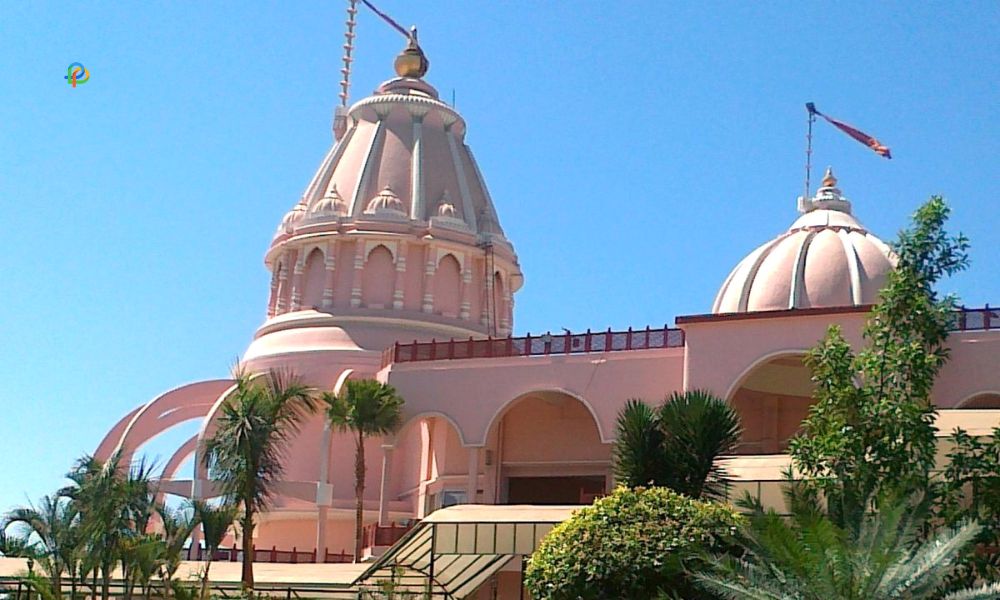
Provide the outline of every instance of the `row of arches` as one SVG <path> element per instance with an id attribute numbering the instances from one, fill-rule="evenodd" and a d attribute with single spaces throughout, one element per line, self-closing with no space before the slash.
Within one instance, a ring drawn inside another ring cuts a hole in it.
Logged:
<path id="1" fill-rule="evenodd" d="M 318 245 L 310 249 L 302 261 L 301 276 L 296 278 L 290 259 L 278 260 L 273 269 L 271 313 L 276 314 L 302 308 L 323 309 L 335 306 L 343 307 L 352 306 L 377 309 L 406 308 L 435 314 L 446 317 L 509 322 L 511 306 L 506 278 L 502 271 L 494 270 L 490 287 L 483 284 L 486 274 L 474 268 L 466 268 L 471 272 L 463 274 L 463 266 L 454 253 L 444 253 L 430 269 L 417 261 L 408 268 L 417 275 L 410 275 L 399 264 L 406 259 L 382 243 L 369 249 L 359 266 L 350 261 L 334 261 L 335 265 L 349 264 L 349 269 L 337 268 L 335 274 L 328 274 L 326 250 Z M 464 285 L 472 285 L 474 290 L 467 294 Z M 353 271 L 360 267 L 360 275 Z"/>

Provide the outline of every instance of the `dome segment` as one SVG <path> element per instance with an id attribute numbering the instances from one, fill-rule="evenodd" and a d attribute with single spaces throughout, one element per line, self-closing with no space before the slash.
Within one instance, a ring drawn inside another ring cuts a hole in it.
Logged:
<path id="1" fill-rule="evenodd" d="M 756 249 L 741 261 L 725 280 L 713 304 L 712 313 L 732 313 L 776 310 L 868 305 L 875 302 L 895 259 L 889 247 L 865 228 L 852 214 L 850 202 L 842 196 L 832 171 L 828 169 L 821 187 L 812 199 L 799 198 L 799 210 L 802 214 L 785 233 Z"/>

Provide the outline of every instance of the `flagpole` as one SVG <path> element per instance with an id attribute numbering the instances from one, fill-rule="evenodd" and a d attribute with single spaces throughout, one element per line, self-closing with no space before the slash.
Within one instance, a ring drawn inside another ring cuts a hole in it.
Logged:
<path id="1" fill-rule="evenodd" d="M 805 174 L 804 194 L 802 199 L 807 200 L 810 196 L 811 161 L 812 149 L 812 134 L 813 124 L 815 120 L 815 110 L 812 103 L 806 103 L 808 118 L 807 117 L 806 151 Z"/>

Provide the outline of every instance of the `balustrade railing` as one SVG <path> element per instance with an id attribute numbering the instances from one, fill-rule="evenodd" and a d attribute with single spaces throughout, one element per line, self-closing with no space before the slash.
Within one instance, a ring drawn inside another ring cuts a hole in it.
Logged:
<path id="1" fill-rule="evenodd" d="M 575 334 L 570 332 L 558 334 L 546 333 L 541 335 L 516 337 L 438 341 L 403 343 L 398 343 L 386 350 L 383 355 L 383 367 L 393 363 L 476 358 L 483 358 L 607 352 L 681 347 L 685 344 L 683 330 L 664 327 L 655 329 L 648 328 L 635 330 L 591 332 Z"/>
<path id="2" fill-rule="evenodd" d="M 363 533 L 363 544 L 364 548 L 373 548 L 377 546 L 391 546 L 412 529 L 415 523 L 412 522 L 406 525 L 398 525 L 394 522 L 386 526 L 375 524 L 365 526 Z"/>
<path id="3" fill-rule="evenodd" d="M 664 327 L 656 329 L 647 328 L 643 329 L 630 329 L 623 331 L 614 331 L 588 332 L 575 334 L 570 332 L 555 334 L 550 333 L 517 337 L 455 340 L 397 343 L 385 350 L 382 357 L 382 367 L 397 363 L 478 358 L 537 356 L 560 354 L 595 353 L 684 347 L 685 341 L 684 333 L 682 329 Z M 961 308 L 955 312 L 953 331 L 984 331 L 1000 329 L 1000 311 L 987 305 L 982 308 Z"/>
<path id="4" fill-rule="evenodd" d="M 316 563 L 317 550 L 299 550 L 295 546 L 291 550 L 279 549 L 275 546 L 268 548 L 259 548 L 254 546 L 254 561 L 264 563 Z M 212 557 L 212 561 L 221 561 L 238 562 L 242 561 L 243 549 L 235 545 L 230 548 L 219 548 Z M 326 551 L 323 563 L 348 563 L 353 562 L 353 554 L 346 553 L 343 549 L 338 553 Z M 199 561 L 207 560 L 207 552 L 200 545 L 186 548 L 186 560 Z"/>

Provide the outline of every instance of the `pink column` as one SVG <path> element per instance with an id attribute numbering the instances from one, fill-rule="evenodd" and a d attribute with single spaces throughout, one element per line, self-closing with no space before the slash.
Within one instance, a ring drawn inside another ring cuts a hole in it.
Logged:
<path id="1" fill-rule="evenodd" d="M 272 273 L 270 288 L 270 292 L 267 311 L 267 317 L 270 318 L 274 316 L 276 311 L 276 306 L 278 295 L 278 288 L 279 284 L 278 275 L 280 269 L 279 265 L 276 264 Z"/>
<path id="2" fill-rule="evenodd" d="M 275 314 L 281 314 L 285 312 L 287 307 L 286 298 L 287 294 L 289 263 L 291 258 L 289 253 L 286 252 L 281 259 L 281 267 L 278 278 L 277 299 L 276 303 Z"/>
<path id="3" fill-rule="evenodd" d="M 433 277 L 436 270 L 436 254 L 432 247 L 428 247 L 424 273 L 423 288 L 422 311 L 425 313 L 432 313 L 434 308 L 433 285 Z"/>
<path id="4" fill-rule="evenodd" d="M 297 311 L 301 309 L 301 300 L 304 270 L 305 252 L 297 252 L 297 257 L 294 264 L 294 268 L 291 293 L 291 311 Z"/>
<path id="5" fill-rule="evenodd" d="M 350 303 L 351 307 L 356 308 L 361 307 L 362 293 L 362 276 L 365 260 L 365 249 L 363 241 L 359 240 L 355 244 L 355 251 L 353 264 L 352 285 Z"/>
<path id="6" fill-rule="evenodd" d="M 479 470 L 480 447 L 472 447 L 468 449 L 468 470 L 466 488 L 466 498 L 467 503 L 474 504 L 478 503 L 477 495 Z"/>
<path id="7" fill-rule="evenodd" d="M 470 318 L 471 302 L 473 292 L 472 279 L 472 271 L 471 264 L 472 260 L 466 257 L 466 263 L 463 267 L 461 275 L 461 301 L 459 318 L 466 321 Z"/>
<path id="8" fill-rule="evenodd" d="M 335 281 L 336 256 L 337 246 L 335 240 L 328 243 L 325 255 L 325 278 L 324 289 L 322 299 L 322 305 L 328 308 L 333 306 L 334 289 Z"/>
<path id="9" fill-rule="evenodd" d="M 406 255 L 407 247 L 406 243 L 400 243 L 397 251 L 393 298 L 393 309 L 398 310 L 403 308 L 404 291 L 405 283 Z"/>

